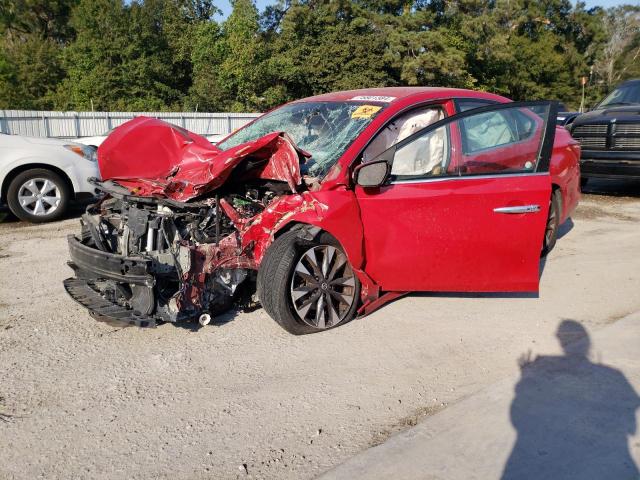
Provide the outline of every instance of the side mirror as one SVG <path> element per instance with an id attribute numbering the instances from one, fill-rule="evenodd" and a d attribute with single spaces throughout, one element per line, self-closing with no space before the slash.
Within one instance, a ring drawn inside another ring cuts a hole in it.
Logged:
<path id="1" fill-rule="evenodd" d="M 354 171 L 353 176 L 355 183 L 363 187 L 377 187 L 382 185 L 387 179 L 390 169 L 389 163 L 385 160 L 378 160 L 372 162 L 364 163 L 357 166 Z"/>

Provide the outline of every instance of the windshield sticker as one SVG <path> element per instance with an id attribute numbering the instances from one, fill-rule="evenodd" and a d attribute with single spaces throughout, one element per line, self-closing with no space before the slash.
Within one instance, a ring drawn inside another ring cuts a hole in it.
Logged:
<path id="1" fill-rule="evenodd" d="M 369 105 L 362 105 L 352 112 L 351 117 L 353 119 L 369 119 L 382 108 L 381 106 Z"/>
<path id="2" fill-rule="evenodd" d="M 396 97 L 388 96 L 357 96 L 352 98 L 349 100 L 356 101 L 368 101 L 383 102 L 387 103 L 391 102 L 396 99 Z"/>

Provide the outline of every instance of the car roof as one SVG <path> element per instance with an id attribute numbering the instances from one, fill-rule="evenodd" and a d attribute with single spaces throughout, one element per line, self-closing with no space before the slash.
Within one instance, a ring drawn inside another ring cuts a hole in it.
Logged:
<path id="1" fill-rule="evenodd" d="M 485 92 L 463 89 L 443 87 L 388 87 L 359 89 L 327 93 L 301 99 L 295 102 L 330 101 L 346 101 L 354 99 L 356 97 L 393 97 L 392 103 L 407 97 L 419 94 L 423 99 L 427 99 L 465 97 L 491 99 L 498 101 L 509 101 L 505 97 Z M 362 98 L 362 100 L 367 100 L 374 101 L 374 98 Z"/>

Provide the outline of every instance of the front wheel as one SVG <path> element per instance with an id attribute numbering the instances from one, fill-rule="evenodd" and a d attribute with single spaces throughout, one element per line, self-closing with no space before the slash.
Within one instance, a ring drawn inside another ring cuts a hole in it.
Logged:
<path id="1" fill-rule="evenodd" d="M 299 335 L 323 331 L 346 323 L 353 319 L 356 313 L 360 291 L 360 283 L 339 243 L 327 233 L 323 233 L 313 240 L 306 240 L 300 231 L 291 231 L 277 238 L 266 253 L 258 274 L 258 293 L 263 307 L 271 317 L 286 330 L 292 334 Z"/>
<path id="2" fill-rule="evenodd" d="M 21 220 L 36 223 L 52 221 L 61 218 L 67 208 L 71 195 L 71 191 L 66 181 L 58 174 L 50 170 L 39 168 L 35 168 L 19 173 L 11 182 L 7 191 L 7 202 L 11 211 Z"/>

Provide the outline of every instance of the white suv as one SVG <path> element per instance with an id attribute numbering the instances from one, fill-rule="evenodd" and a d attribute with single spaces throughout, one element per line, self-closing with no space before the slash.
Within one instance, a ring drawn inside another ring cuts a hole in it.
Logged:
<path id="1" fill-rule="evenodd" d="M 99 173 L 95 148 L 65 140 L 0 134 L 0 203 L 6 203 L 11 211 L 20 219 L 31 222 L 45 222 L 59 219 L 65 212 L 71 200 L 82 194 L 93 194 L 94 188 L 88 181 L 88 177 L 99 177 Z"/>

